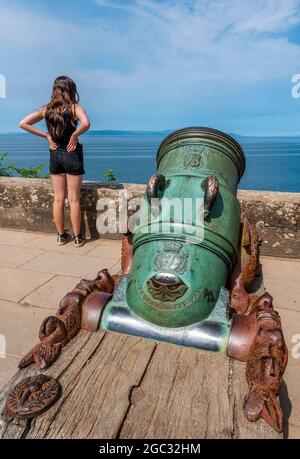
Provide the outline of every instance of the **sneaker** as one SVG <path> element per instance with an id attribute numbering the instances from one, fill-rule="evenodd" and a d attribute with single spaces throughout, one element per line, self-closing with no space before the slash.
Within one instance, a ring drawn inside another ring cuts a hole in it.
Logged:
<path id="1" fill-rule="evenodd" d="M 74 241 L 75 247 L 81 247 L 85 244 L 85 240 L 81 234 L 77 235 L 79 236 L 74 236 Z"/>
<path id="2" fill-rule="evenodd" d="M 62 235 L 58 234 L 57 235 L 57 245 L 61 246 L 67 243 L 70 237 L 70 235 L 66 230 Z"/>

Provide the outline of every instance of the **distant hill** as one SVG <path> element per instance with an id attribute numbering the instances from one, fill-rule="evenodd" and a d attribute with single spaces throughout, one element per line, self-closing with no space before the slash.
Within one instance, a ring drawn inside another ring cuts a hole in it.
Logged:
<path id="1" fill-rule="evenodd" d="M 88 131 L 85 135 L 90 136 L 96 135 L 111 136 L 133 136 L 131 135 L 138 136 L 166 136 L 171 133 L 175 131 L 176 130 L 168 129 L 170 130 L 156 131 L 140 131 L 136 130 L 132 131 L 112 130 L 92 130 Z M 236 139 L 241 138 L 246 138 L 250 136 L 247 136 L 239 135 L 231 133 L 229 135 Z"/>
<path id="2" fill-rule="evenodd" d="M 164 137 L 175 131 L 175 129 L 170 129 L 168 130 L 157 131 L 131 130 L 91 130 L 84 134 L 86 136 L 124 136 L 122 137 L 131 136 L 143 136 Z M 227 133 L 231 136 L 238 141 L 242 142 L 248 139 L 295 139 L 299 139 L 300 137 L 299 135 L 283 136 L 266 136 L 248 135 L 244 135 L 232 133 Z M 11 132 L 1 133 L 0 131 L 0 136 L 27 136 L 32 134 L 20 131 L 15 132 Z"/>
<path id="3" fill-rule="evenodd" d="M 172 130 L 156 131 L 132 131 L 112 130 L 90 130 L 84 135 L 91 136 L 95 135 L 112 136 L 128 136 L 137 135 L 146 136 L 144 135 L 151 136 L 162 136 L 167 135 L 172 132 Z"/>
<path id="4" fill-rule="evenodd" d="M 92 136 L 96 135 L 101 136 L 125 136 L 123 137 L 130 136 L 155 136 L 164 137 L 175 131 L 175 129 L 168 129 L 170 130 L 156 131 L 140 131 L 136 130 L 132 131 L 112 130 L 92 130 L 83 135 Z M 248 135 L 244 135 L 232 133 L 227 133 L 236 140 L 242 142 L 248 139 L 277 139 L 275 138 L 282 139 L 299 138 L 300 136 L 295 135 L 293 136 L 266 136 Z"/>

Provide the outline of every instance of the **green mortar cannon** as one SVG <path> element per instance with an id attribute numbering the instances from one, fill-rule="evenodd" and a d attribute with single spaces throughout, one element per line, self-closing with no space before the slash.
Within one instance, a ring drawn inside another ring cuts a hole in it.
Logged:
<path id="1" fill-rule="evenodd" d="M 133 234 L 133 255 L 128 272 L 122 278 L 112 299 L 104 309 L 101 324 L 104 329 L 217 352 L 226 352 L 230 331 L 228 278 L 238 258 L 240 233 L 240 206 L 236 196 L 237 186 L 245 168 L 245 159 L 242 148 L 233 138 L 217 130 L 195 127 L 176 131 L 164 139 L 157 152 L 157 175 L 150 178 Z"/>
<path id="2" fill-rule="evenodd" d="M 283 418 L 278 396 L 287 362 L 288 354 L 282 331 L 280 317 L 273 307 L 271 295 L 266 292 L 257 298 L 258 289 L 251 299 L 249 293 L 259 271 L 259 238 L 252 223 L 246 218 L 240 219 L 240 207 L 236 195 L 237 185 L 244 171 L 245 161 L 242 149 L 235 140 L 219 131 L 205 128 L 187 128 L 173 133 L 161 143 L 157 156 L 158 173 L 149 180 L 134 231 L 124 235 L 122 243 L 122 276 L 111 276 L 106 269 L 100 271 L 94 280 L 83 279 L 61 300 L 57 314 L 44 319 L 39 332 L 40 342 L 18 364 L 23 368 L 34 362 L 42 369 L 48 368 L 58 357 L 62 349 L 78 332 L 81 328 L 95 332 L 99 327 L 108 330 L 215 352 L 226 352 L 227 356 L 246 362 L 246 377 L 249 389 L 242 406 L 248 421 L 263 419 L 278 432 L 282 432 Z M 18 403 L 18 414 L 15 409 L 17 394 L 31 388 L 35 381 L 27 377 L 7 395 L 6 410 L 10 416 L 21 417 Z M 23 411 L 26 418 L 35 416 L 46 410 L 43 396 L 39 412 L 27 405 Z M 230 314 L 230 293 L 232 309 L 236 312 Z M 51 393 L 48 398 L 52 404 Z"/>

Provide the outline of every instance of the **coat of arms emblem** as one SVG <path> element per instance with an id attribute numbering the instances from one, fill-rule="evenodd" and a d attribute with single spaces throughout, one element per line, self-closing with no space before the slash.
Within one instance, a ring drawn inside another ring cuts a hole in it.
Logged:
<path id="1" fill-rule="evenodd" d="M 187 268 L 188 254 L 183 250 L 183 246 L 180 242 L 174 241 L 166 241 L 164 244 L 164 248 L 158 252 L 154 260 L 153 266 L 155 271 L 165 271 L 179 274 L 183 274 Z"/>

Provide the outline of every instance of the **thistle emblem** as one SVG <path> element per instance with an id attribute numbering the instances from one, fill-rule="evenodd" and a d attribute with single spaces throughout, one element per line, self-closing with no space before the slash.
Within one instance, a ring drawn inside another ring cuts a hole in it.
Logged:
<path id="1" fill-rule="evenodd" d="M 186 271 L 187 267 L 188 254 L 183 251 L 183 246 L 180 242 L 174 241 L 166 241 L 164 244 L 164 248 L 158 252 L 154 260 L 153 266 L 154 270 L 159 272 L 164 271 L 175 273 L 182 274 Z"/>

